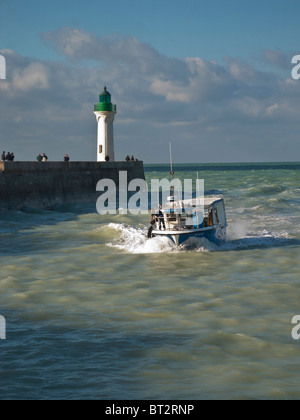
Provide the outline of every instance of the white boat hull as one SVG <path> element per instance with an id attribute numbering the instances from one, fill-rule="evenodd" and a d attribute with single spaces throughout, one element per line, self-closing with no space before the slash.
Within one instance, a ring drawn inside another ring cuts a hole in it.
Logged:
<path id="1" fill-rule="evenodd" d="M 167 237 L 173 241 L 178 247 L 183 244 L 191 238 L 204 238 L 220 246 L 226 239 L 226 229 L 218 226 L 212 226 L 214 227 L 209 227 L 198 229 L 187 230 L 177 231 L 167 231 L 153 230 L 152 236 L 156 236 Z"/>

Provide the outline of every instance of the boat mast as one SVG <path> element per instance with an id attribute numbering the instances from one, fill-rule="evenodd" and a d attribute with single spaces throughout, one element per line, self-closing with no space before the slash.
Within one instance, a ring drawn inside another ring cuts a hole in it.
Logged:
<path id="1" fill-rule="evenodd" d="M 175 192 L 174 179 L 174 175 L 175 173 L 173 169 L 173 165 L 172 150 L 172 144 L 170 141 L 169 145 L 170 153 L 170 161 L 171 169 L 170 173 L 172 177 L 172 194 L 174 197 Z"/>
<path id="2" fill-rule="evenodd" d="M 174 175 L 173 166 L 172 151 L 172 144 L 173 143 L 169 142 L 170 156 L 170 162 L 171 168 L 171 172 L 170 172 L 172 176 Z"/>

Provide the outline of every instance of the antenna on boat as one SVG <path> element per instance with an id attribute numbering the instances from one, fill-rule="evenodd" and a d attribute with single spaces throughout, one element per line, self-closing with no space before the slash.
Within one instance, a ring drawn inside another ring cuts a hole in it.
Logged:
<path id="1" fill-rule="evenodd" d="M 170 161 L 171 169 L 170 173 L 172 177 L 172 193 L 173 197 L 175 193 L 174 178 L 174 175 L 175 173 L 173 169 L 173 165 L 172 150 L 172 144 L 173 143 L 169 142 L 170 156 Z"/>
<path id="2" fill-rule="evenodd" d="M 171 170 L 170 174 L 171 174 L 173 178 L 174 174 L 173 167 L 172 150 L 172 144 L 170 141 L 169 145 L 170 153 L 170 160 Z"/>
<path id="3" fill-rule="evenodd" d="M 200 195 L 200 188 L 199 177 L 199 173 L 197 170 L 197 174 L 196 189 L 196 200 L 198 200 Z"/>

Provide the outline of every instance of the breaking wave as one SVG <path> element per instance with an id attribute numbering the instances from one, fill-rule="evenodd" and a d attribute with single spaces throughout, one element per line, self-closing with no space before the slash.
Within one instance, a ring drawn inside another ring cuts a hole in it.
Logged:
<path id="1" fill-rule="evenodd" d="M 277 184 L 272 184 L 274 185 L 263 185 L 249 188 L 247 194 L 249 196 L 259 196 L 263 195 L 264 197 L 270 195 L 279 194 L 285 191 L 287 189 L 286 188 L 282 186 Z"/>
<path id="2" fill-rule="evenodd" d="M 150 239 L 147 238 L 147 228 L 134 227 L 123 224 L 110 223 L 107 228 L 114 230 L 117 233 L 112 242 L 108 243 L 107 246 L 115 248 L 131 254 L 143 254 L 166 253 L 187 252 L 191 251 L 196 252 L 213 252 L 243 250 L 257 248 L 264 248 L 288 245 L 297 245 L 297 240 L 290 238 L 286 232 L 279 234 L 273 233 L 266 230 L 256 233 L 247 233 L 247 226 L 244 225 L 236 226 L 228 233 L 227 240 L 220 246 L 202 238 L 191 238 L 178 248 L 168 237 L 158 237 Z"/>
<path id="3" fill-rule="evenodd" d="M 137 254 L 143 254 L 167 252 L 176 252 L 176 248 L 170 239 L 166 238 L 158 237 L 150 239 L 147 238 L 147 228 L 139 228 L 127 226 L 123 224 L 118 224 L 112 223 L 108 225 L 109 228 L 114 230 L 119 233 L 112 243 L 106 244 L 111 247 L 117 248 L 124 251 L 128 253 Z"/>

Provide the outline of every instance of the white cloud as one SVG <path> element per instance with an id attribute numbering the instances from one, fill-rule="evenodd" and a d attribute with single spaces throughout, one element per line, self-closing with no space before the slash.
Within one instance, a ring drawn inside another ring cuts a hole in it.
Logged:
<path id="1" fill-rule="evenodd" d="M 171 101 L 187 103 L 191 102 L 192 98 L 191 99 L 190 89 L 181 86 L 177 86 L 170 80 L 166 81 L 158 79 L 156 79 L 150 84 L 150 89 L 155 95 L 159 95 L 164 96 L 167 101 Z"/>
<path id="2" fill-rule="evenodd" d="M 277 66 L 284 69 L 290 69 L 291 59 L 293 55 L 288 54 L 285 52 L 281 50 L 264 50 L 262 53 L 263 59 L 268 62 Z"/>
<path id="3" fill-rule="evenodd" d="M 268 107 L 266 111 L 267 115 L 272 116 L 279 108 L 279 104 L 277 103 L 274 104 Z"/>
<path id="4" fill-rule="evenodd" d="M 13 79 L 12 84 L 14 89 L 17 90 L 26 92 L 30 91 L 34 89 L 46 89 L 49 87 L 48 72 L 46 66 L 40 63 L 32 63 L 24 69 L 15 69 L 13 72 Z"/>
<path id="5" fill-rule="evenodd" d="M 2 97 L 0 142 L 5 146 L 5 142 L 12 143 L 11 149 L 17 150 L 26 159 L 40 149 L 58 160 L 61 154 L 70 153 L 74 159 L 94 159 L 96 127 L 92 106 L 97 102 L 100 90 L 107 85 L 118 108 L 115 126 L 117 155 L 121 158 L 132 152 L 137 156 L 152 161 L 157 160 L 157 150 L 171 138 L 186 143 L 179 160 L 197 160 L 197 148 L 201 149 L 201 159 L 211 160 L 208 154 L 210 143 L 218 151 L 220 160 L 240 160 L 246 144 L 250 149 L 253 136 L 259 136 L 268 153 L 271 134 L 279 137 L 282 127 L 288 124 L 292 127 L 289 133 L 285 133 L 285 144 L 299 131 L 300 83 L 289 78 L 283 79 L 269 72 L 258 70 L 248 63 L 238 58 L 225 57 L 223 64 L 204 60 L 200 57 L 172 58 L 162 55 L 149 45 L 134 38 L 110 37 L 102 38 L 78 29 L 64 28 L 57 31 L 43 34 L 43 39 L 54 46 L 58 52 L 67 58 L 65 62 L 45 61 L 22 57 L 11 51 L 5 53 L 9 69 L 8 80 L 0 85 Z M 245 137 L 230 150 L 227 145 L 237 137 L 239 132 Z M 195 154 L 188 154 L 197 144 Z M 163 157 L 160 152 L 159 160 L 168 160 Z M 269 155 L 260 158 L 268 160 Z"/>
<path id="6" fill-rule="evenodd" d="M 175 101 L 186 103 L 192 103 L 204 100 L 215 100 L 217 101 L 233 93 L 236 88 L 235 80 L 231 76 L 223 67 L 212 61 L 204 61 L 203 59 L 196 57 L 189 57 L 182 61 L 185 66 L 185 75 L 187 75 L 187 81 L 184 85 L 174 78 L 173 80 L 165 80 L 158 78 L 153 81 L 150 87 L 152 92 L 157 95 L 161 95 L 165 97 L 167 101 Z M 172 73 L 167 76 L 171 77 Z M 163 78 L 167 78 L 165 74 Z"/>

